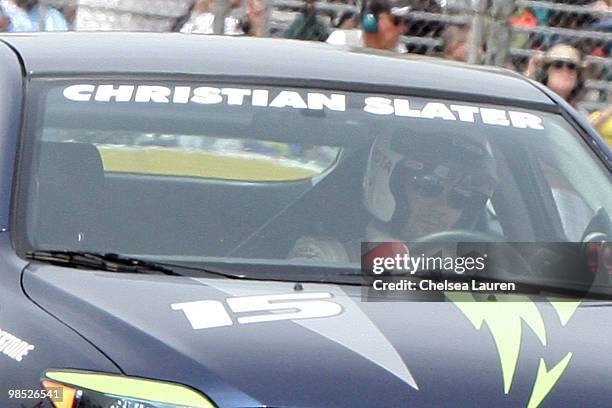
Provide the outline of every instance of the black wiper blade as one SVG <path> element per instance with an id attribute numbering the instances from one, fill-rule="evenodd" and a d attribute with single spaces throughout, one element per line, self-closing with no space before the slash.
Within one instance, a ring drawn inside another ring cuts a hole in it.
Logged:
<path id="1" fill-rule="evenodd" d="M 351 286 L 363 286 L 362 281 L 356 282 L 353 280 L 337 280 L 331 277 L 343 275 L 323 276 L 316 276 L 312 277 L 301 275 L 298 277 L 292 275 L 280 276 L 277 274 L 255 274 L 235 273 L 228 269 L 218 265 L 207 265 L 206 267 L 196 266 L 184 263 L 171 263 L 164 263 L 170 266 L 205 274 L 217 277 L 220 277 L 232 280 L 245 281 L 276 282 L 303 284 L 329 284 Z M 344 276 L 361 276 L 358 274 L 347 274 Z M 237 268 L 234 264 L 233 269 Z M 242 268 L 246 268 L 244 265 Z"/>
<path id="2" fill-rule="evenodd" d="M 60 266 L 101 270 L 113 272 L 136 273 L 159 273 L 167 275 L 182 276 L 171 268 L 163 264 L 137 258 L 122 255 L 114 253 L 102 253 L 79 251 L 64 251 L 54 250 L 52 251 L 33 251 L 26 253 L 26 258 L 37 261 L 49 263 Z"/>

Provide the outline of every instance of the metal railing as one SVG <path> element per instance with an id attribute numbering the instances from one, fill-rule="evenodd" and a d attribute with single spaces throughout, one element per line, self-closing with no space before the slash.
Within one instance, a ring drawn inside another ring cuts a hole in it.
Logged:
<path id="1" fill-rule="evenodd" d="M 569 43 L 579 49 L 585 54 L 586 74 L 585 91 L 580 106 L 587 110 L 598 108 L 612 101 L 611 83 L 612 79 L 612 35 L 609 31 L 612 19 L 612 10 L 596 8 L 588 5 L 575 5 L 551 1 L 513 0 L 456 0 L 436 1 L 396 0 L 414 8 L 404 17 L 407 29 L 401 40 L 410 52 L 440 57 L 445 45 L 442 34 L 449 25 L 457 25 L 471 27 L 471 34 L 468 42 L 470 63 L 489 64 L 510 67 L 522 73 L 532 55 L 545 51 L 557 42 Z M 71 24 L 74 30 L 114 30 L 167 31 L 176 30 L 187 18 L 196 0 L 40 0 L 44 6 L 58 8 L 63 11 L 77 10 Z M 304 5 L 303 0 L 242 0 L 243 9 L 248 1 L 258 1 L 265 5 L 266 15 L 264 33 L 281 37 Z M 344 3 L 321 1 L 315 3 L 316 9 L 327 25 L 343 12 L 359 13 L 361 0 L 343 0 Z M 230 8 L 230 0 L 209 0 L 214 3 L 211 9 L 216 17 L 215 32 L 222 34 L 224 17 Z"/>

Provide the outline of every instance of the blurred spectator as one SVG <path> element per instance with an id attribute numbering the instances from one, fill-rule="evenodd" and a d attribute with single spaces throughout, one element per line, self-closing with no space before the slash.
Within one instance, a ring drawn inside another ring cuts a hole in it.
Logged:
<path id="1" fill-rule="evenodd" d="M 47 5 L 41 5 L 38 0 L 15 0 L 16 5 L 25 11 L 35 31 L 67 31 L 69 28 L 66 19 L 60 11 Z M 41 23 L 44 25 L 41 27 Z"/>
<path id="2" fill-rule="evenodd" d="M 214 34 L 214 21 L 215 17 L 213 13 L 213 0 L 197 0 L 194 4 L 188 19 L 180 28 L 180 32 L 185 33 L 210 34 Z M 224 34 L 229 35 L 239 35 L 244 34 L 241 25 L 240 10 L 241 0 L 230 0 L 230 13 L 225 17 L 224 28 Z"/>
<path id="3" fill-rule="evenodd" d="M 69 29 L 68 24 L 64 16 L 55 8 L 48 6 L 39 4 L 38 0 L 17 0 L 12 4 L 5 1 L 1 3 L 4 15 L 8 18 L 8 24 L 7 31 L 14 32 L 53 31 L 66 31 Z"/>
<path id="4" fill-rule="evenodd" d="M 531 9 L 527 8 L 523 8 L 517 13 L 509 19 L 510 24 L 517 27 L 528 28 L 534 28 L 540 24 L 539 20 Z"/>
<path id="5" fill-rule="evenodd" d="M 3 31 L 12 32 L 28 32 L 35 31 L 25 11 L 9 1 L 3 0 L 0 3 L 4 25 Z"/>
<path id="6" fill-rule="evenodd" d="M 327 25 L 323 22 L 321 18 L 317 16 L 315 7 L 314 0 L 306 0 L 301 12 L 297 15 L 285 34 L 285 38 L 312 41 L 325 41 L 328 37 Z"/>
<path id="7" fill-rule="evenodd" d="M 573 47 L 565 44 L 558 44 L 554 46 L 543 55 L 539 54 L 534 55 L 529 62 L 525 75 L 530 77 L 545 85 L 559 95 L 569 103 L 574 106 L 584 86 L 583 69 L 584 67 L 580 51 Z"/>
<path id="8" fill-rule="evenodd" d="M 441 36 L 443 43 L 443 58 L 456 61 L 467 62 L 469 57 L 469 45 L 470 27 L 467 25 L 449 25 L 444 31 Z"/>
<path id="9" fill-rule="evenodd" d="M 612 31 L 612 18 L 610 18 L 608 13 L 612 10 L 611 4 L 612 0 L 605 1 L 601 0 L 590 5 L 590 6 L 602 11 L 603 13 L 596 15 L 595 22 L 586 28 L 589 30 L 611 33 Z M 591 50 L 591 55 L 599 57 L 607 57 L 610 53 L 612 46 L 612 41 L 599 41 L 595 43 Z"/>
<path id="10" fill-rule="evenodd" d="M 359 24 L 359 18 L 357 13 L 352 11 L 345 11 L 338 16 L 338 17 L 334 22 L 334 27 L 339 29 L 348 30 L 357 29 Z"/>
<path id="11" fill-rule="evenodd" d="M 607 11 L 611 8 L 612 8 L 611 5 L 612 1 L 608 0 L 599 0 L 590 4 L 589 7 L 595 8 L 600 10 Z"/>
<path id="12" fill-rule="evenodd" d="M 608 145 L 612 147 L 612 104 L 604 111 L 600 111 L 594 112 L 589 116 L 589 120 L 591 124 L 600 134 L 606 141 Z"/>
<path id="13" fill-rule="evenodd" d="M 263 0 L 248 0 L 246 8 L 246 13 L 244 21 L 242 23 L 242 29 L 246 35 L 262 37 L 266 35 L 264 28 L 264 21 L 266 10 L 265 4 Z"/>
<path id="14" fill-rule="evenodd" d="M 212 5 L 210 0 L 196 0 L 191 9 L 187 20 L 183 22 L 179 30 L 183 33 L 190 33 L 213 34 L 213 29 L 214 15 L 212 12 Z"/>
<path id="15" fill-rule="evenodd" d="M 519 8 L 515 14 L 508 19 L 511 26 L 526 29 L 532 29 L 542 23 L 531 8 Z M 517 31 L 512 35 L 511 47 L 516 48 L 539 48 L 546 38 L 537 33 L 532 33 Z"/>
<path id="16" fill-rule="evenodd" d="M 326 42 L 336 45 L 345 45 L 390 50 L 403 53 L 407 51 L 405 46 L 399 42 L 401 35 L 406 31 L 406 27 L 403 17 L 404 9 L 392 9 L 389 3 L 385 0 L 374 0 L 366 3 L 360 17 L 360 29 L 356 30 L 337 30 L 332 33 Z"/>
<path id="17" fill-rule="evenodd" d="M 0 32 L 5 32 L 9 30 L 10 22 L 10 20 L 1 2 L 0 4 Z"/>

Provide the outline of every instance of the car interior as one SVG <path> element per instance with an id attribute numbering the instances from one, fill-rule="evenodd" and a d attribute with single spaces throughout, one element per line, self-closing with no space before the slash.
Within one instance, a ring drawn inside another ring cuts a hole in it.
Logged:
<path id="1" fill-rule="evenodd" d="M 99 151 L 94 144 L 44 141 L 40 145 L 40 159 L 32 202 L 31 235 L 36 246 L 67 246 L 137 254 L 178 254 L 208 256 L 232 256 L 283 259 L 298 238 L 305 235 L 328 236 L 344 241 L 360 238 L 372 218 L 363 204 L 362 182 L 370 146 L 345 148 L 329 172 L 315 183 L 311 179 L 277 182 L 254 182 L 115 172 L 105 172 Z M 502 232 L 506 238 L 534 233 L 525 229 L 533 225 L 514 177 L 503 177 L 510 169 L 500 165 L 503 183 L 479 218 L 476 229 L 492 235 Z M 515 222 L 503 222 L 511 218 Z"/>

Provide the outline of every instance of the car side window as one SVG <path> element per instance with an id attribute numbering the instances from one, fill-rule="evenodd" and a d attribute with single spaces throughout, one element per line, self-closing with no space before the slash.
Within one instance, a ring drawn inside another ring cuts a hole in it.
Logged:
<path id="1" fill-rule="evenodd" d="M 586 203 L 571 183 L 556 166 L 549 162 L 540 162 L 540 166 L 545 178 L 547 185 L 550 189 L 566 238 L 570 241 L 576 242 L 580 241 L 585 230 L 590 220 L 594 214 L 591 208 Z"/>

